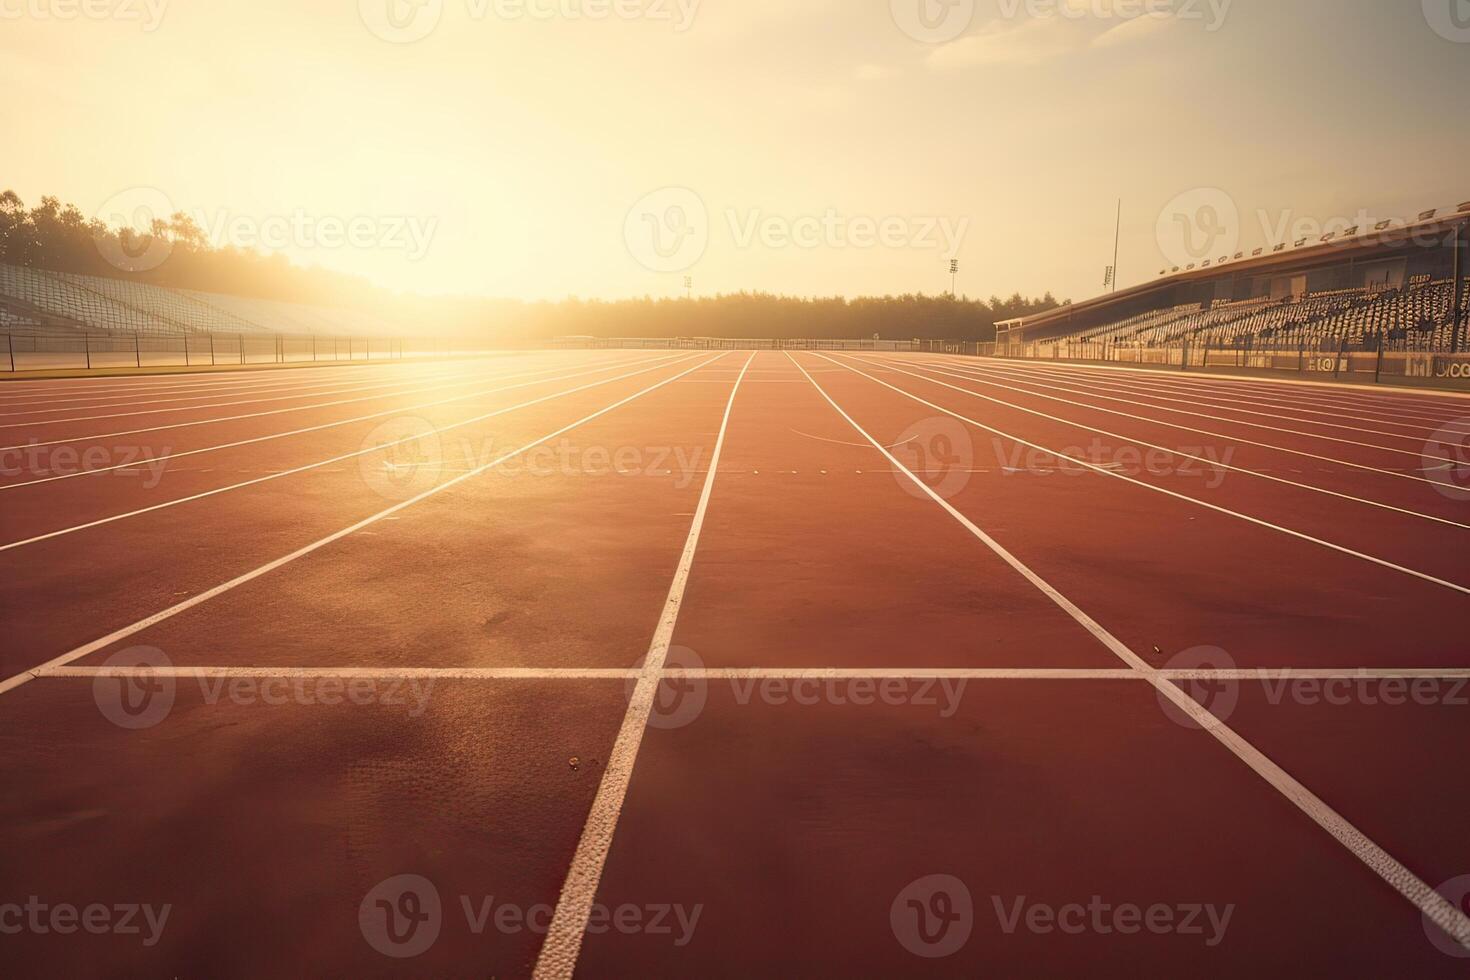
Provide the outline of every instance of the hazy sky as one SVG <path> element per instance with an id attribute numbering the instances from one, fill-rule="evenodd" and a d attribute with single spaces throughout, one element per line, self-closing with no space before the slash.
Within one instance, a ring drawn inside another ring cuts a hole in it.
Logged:
<path id="1" fill-rule="evenodd" d="M 217 240 L 279 244 L 296 260 L 356 272 L 403 289 L 541 298 L 679 294 L 686 274 L 700 293 L 745 289 L 840 295 L 947 290 L 950 243 L 957 243 L 961 292 L 1096 295 L 1112 253 L 1115 199 L 1124 198 L 1120 279 L 1139 283 L 1179 260 L 1180 240 L 1224 228 L 1199 247 L 1246 248 L 1312 232 L 1318 224 L 1398 217 L 1470 199 L 1470 1 L 1456 0 L 1147 0 L 1161 16 L 1136 17 L 1141 0 L 513 0 L 0 0 L 0 181 L 31 203 L 47 192 L 109 217 L 160 201 L 194 214 Z"/>

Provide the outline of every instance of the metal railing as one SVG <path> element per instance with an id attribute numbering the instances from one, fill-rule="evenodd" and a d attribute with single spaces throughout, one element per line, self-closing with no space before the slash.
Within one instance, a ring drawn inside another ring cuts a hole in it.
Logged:
<path id="1" fill-rule="evenodd" d="M 935 342 L 912 340 L 870 340 L 787 338 L 709 338 L 703 337 L 645 338 L 559 337 L 550 342 L 554 349 L 621 349 L 726 350 L 755 351 L 768 350 L 859 351 L 916 351 L 930 349 L 921 345 Z"/>
<path id="2" fill-rule="evenodd" d="M 0 369 L 15 372 L 50 370 L 177 366 L 209 366 L 402 359 L 406 356 L 437 353 L 443 342 L 386 337 L 287 334 L 258 332 L 183 332 L 174 334 L 68 331 L 15 331 L 4 335 L 4 347 L 0 349 Z"/>
<path id="3" fill-rule="evenodd" d="M 1216 346 L 1205 340 L 1172 346 L 1136 347 L 1098 342 L 1060 340 L 1008 345 L 995 350 L 995 357 L 1023 360 L 1113 364 L 1183 371 L 1225 371 L 1229 373 L 1275 375 L 1292 374 L 1305 377 L 1389 384 L 1405 384 L 1462 389 L 1470 387 L 1470 354 L 1416 351 L 1385 342 L 1367 346 L 1320 342 L 1313 344 L 1282 345 Z"/>

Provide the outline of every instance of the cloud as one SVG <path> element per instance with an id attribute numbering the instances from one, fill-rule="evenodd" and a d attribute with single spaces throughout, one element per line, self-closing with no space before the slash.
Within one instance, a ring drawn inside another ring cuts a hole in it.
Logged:
<path id="1" fill-rule="evenodd" d="M 977 66 L 1030 66 L 1081 53 L 1091 48 L 1103 48 L 1145 41 L 1163 34 L 1181 19 L 1173 14 L 1149 14 L 1121 17 L 1088 14 L 1095 4 L 1106 0 L 1063 0 L 1072 12 L 1062 15 L 993 21 L 985 27 L 934 50 L 928 58 L 929 67 L 938 70 L 954 70 Z"/>
<path id="2" fill-rule="evenodd" d="M 1180 19 L 1172 16 L 1142 16 L 1122 21 L 1092 39 L 1091 46 L 1095 48 L 1113 47 L 1119 45 L 1140 42 L 1169 30 Z"/>
<path id="3" fill-rule="evenodd" d="M 1033 65 L 1070 53 L 1086 43 L 1082 27 L 1074 22 L 1055 17 L 1029 19 L 1016 26 L 998 21 L 980 32 L 964 36 L 935 50 L 929 57 L 930 67 L 943 70 L 992 65 Z"/>

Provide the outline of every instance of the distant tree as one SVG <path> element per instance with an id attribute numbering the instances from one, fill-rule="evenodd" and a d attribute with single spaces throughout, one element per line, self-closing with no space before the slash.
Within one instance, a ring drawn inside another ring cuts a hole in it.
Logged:
<path id="1" fill-rule="evenodd" d="M 49 195 L 29 211 L 13 191 L 0 192 L 0 262 L 63 272 L 121 278 L 169 287 L 364 310 L 435 332 L 528 339 L 574 336 L 849 338 L 992 340 L 995 322 L 1054 308 L 1059 302 L 1049 293 L 1035 300 L 1016 293 L 1006 300 L 911 294 L 877 297 L 791 297 L 745 292 L 694 299 L 645 297 L 617 302 L 571 298 L 558 303 L 510 301 L 468 296 L 426 298 L 401 295 L 360 278 L 323 269 L 297 267 L 283 256 L 230 247 L 215 248 L 194 219 L 184 212 L 153 220 L 146 234 L 125 226 L 114 229 Z M 106 254 L 143 255 L 152 236 L 170 243 L 167 260 L 138 274 L 124 272 L 107 261 Z"/>

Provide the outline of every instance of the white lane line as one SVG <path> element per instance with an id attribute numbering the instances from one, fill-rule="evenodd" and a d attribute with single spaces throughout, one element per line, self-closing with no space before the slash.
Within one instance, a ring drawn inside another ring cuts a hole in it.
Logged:
<path id="1" fill-rule="evenodd" d="M 1215 504 L 1152 484 L 1000 430 L 930 401 L 848 365 L 844 365 L 854 373 L 867 378 L 923 405 L 1006 439 L 1061 459 L 1067 459 L 1089 470 L 1274 531 L 1464 594 L 1470 595 L 1470 587 L 1465 586 L 1340 545 Z M 819 357 L 827 356 L 813 351 Z"/>
<path id="2" fill-rule="evenodd" d="M 1206 394 L 1214 398 L 1243 401 L 1250 404 L 1273 405 L 1314 414 L 1336 414 L 1346 417 L 1346 410 L 1370 412 L 1393 417 L 1364 419 L 1397 423 L 1400 419 L 1416 419 L 1438 424 L 1455 417 L 1453 405 L 1428 405 L 1412 401 L 1404 405 L 1380 402 L 1364 398 L 1315 397 L 1313 392 L 1284 391 L 1251 387 L 1242 387 L 1206 377 L 1191 380 L 1191 376 L 1160 373 L 1158 377 L 1109 376 L 1091 372 L 1068 371 L 1049 366 L 1032 370 L 1023 370 L 1026 374 L 1111 385 L 1127 390 L 1145 391 L 1157 390 L 1179 395 Z M 1445 410 L 1446 416 L 1418 414 L 1429 409 Z"/>
<path id="3" fill-rule="evenodd" d="M 131 398 L 121 401 L 113 401 L 102 404 L 81 404 L 71 401 L 64 405 L 42 408 L 24 407 L 22 411 L 9 404 L 0 405 L 0 417 L 10 418 L 77 411 L 100 411 L 106 409 L 205 401 L 219 397 L 233 397 L 237 395 L 284 394 L 342 387 L 357 383 L 382 383 L 392 378 L 409 378 L 403 371 L 375 376 L 366 375 L 345 379 L 323 379 L 308 384 L 279 382 L 253 385 L 247 389 L 226 391 L 209 391 L 172 397 Z M 88 396 L 89 400 L 123 397 L 114 395 Z M 209 403 L 186 407 L 207 408 Z M 44 419 L 25 424 L 40 424 Z"/>
<path id="4" fill-rule="evenodd" d="M 1163 384 L 1178 392 L 1205 391 L 1227 394 L 1238 391 L 1293 403 L 1323 407 L 1345 407 L 1395 413 L 1432 411 L 1463 412 L 1470 404 L 1459 405 L 1410 397 L 1398 397 L 1361 385 L 1330 385 L 1328 390 L 1319 390 L 1308 383 L 1289 380 L 1271 379 L 1271 384 L 1265 387 L 1245 381 L 1239 376 L 1204 375 L 1162 371 L 1142 371 L 1111 378 L 1107 376 L 1107 369 L 1084 369 L 1080 366 L 1051 365 L 1044 362 L 1021 362 L 1004 359 L 994 359 L 1004 363 L 1036 369 L 1039 374 L 1049 371 L 1092 380 L 1103 380 L 1123 384 L 1131 381 Z M 1456 417 L 1451 414 L 1446 416 L 1428 415 L 1411 416 L 1433 421 Z M 1466 396 L 1456 392 L 1439 391 L 1443 395 L 1462 400 Z"/>
<path id="5" fill-rule="evenodd" d="M 101 379 L 68 389 L 40 389 L 28 391 L 13 391 L 17 383 L 13 382 L 0 386 L 0 405 L 37 404 L 71 401 L 82 401 L 113 397 L 125 397 L 131 394 L 168 394 L 190 391 L 214 392 L 224 394 L 232 390 L 243 391 L 261 386 L 293 382 L 309 385 L 316 378 L 330 377 L 331 368 L 305 371 L 300 370 L 236 373 L 232 375 L 220 375 L 214 380 L 196 380 L 175 384 L 148 383 L 124 386 L 108 385 Z M 358 365 L 359 376 L 365 379 L 408 373 L 430 365 L 395 365 L 376 365 L 371 370 Z M 65 398 L 54 398 L 58 394 L 69 396 Z M 445 365 L 432 365 L 439 369 Z"/>
<path id="6" fill-rule="evenodd" d="M 331 397 L 336 395 L 362 391 L 382 391 L 398 388 L 410 388 L 422 386 L 425 382 L 409 379 L 386 382 L 376 381 L 371 383 L 345 385 L 336 383 L 326 386 L 322 386 L 322 390 L 312 390 L 263 398 L 251 398 L 225 402 L 138 411 L 0 424 L 0 429 L 27 428 L 37 428 L 51 425 L 192 411 L 201 411 L 242 405 L 263 404 L 317 397 Z M 465 371 L 449 377 L 468 378 L 478 376 L 479 371 Z M 430 382 L 449 380 L 445 378 L 433 378 Z M 53 443 L 41 442 L 33 445 L 49 445 Z"/>
<path id="7" fill-rule="evenodd" d="M 42 671 L 69 664 L 255 580 L 337 541 L 355 534 L 370 526 L 526 453 L 537 446 L 597 419 L 702 367 L 706 361 L 640 390 L 582 418 L 449 480 L 283 556 L 154 614 L 0 682 L 0 696 L 34 679 Z"/>
<path id="8" fill-rule="evenodd" d="M 1108 401 L 1112 401 L 1169 413 L 1223 422 L 1228 424 L 1302 436 L 1306 438 L 1349 445 L 1381 452 L 1412 456 L 1417 459 L 1438 459 L 1453 462 L 1459 462 L 1448 458 L 1429 455 L 1422 449 L 1418 451 L 1391 447 L 1313 432 L 1253 422 L 1242 419 L 1218 416 L 1160 405 L 1101 393 L 1092 388 L 1078 393 Z M 1423 443 L 1414 437 L 1397 434 L 1386 434 L 1394 437 Z M 1158 399 L 1162 400 L 1190 402 L 1185 399 Z M 1017 380 L 1012 376 L 1007 376 L 1009 380 Z M 1250 413 L 1264 415 L 1269 413 Z"/>
<path id="9" fill-rule="evenodd" d="M 163 667 L 63 666 L 38 671 L 38 679 L 145 678 L 202 679 L 267 678 L 335 679 L 339 678 L 364 679 L 529 680 L 624 680 L 638 676 L 638 669 L 558 668 L 467 668 L 373 667 L 296 667 L 240 666 Z"/>
<path id="10" fill-rule="evenodd" d="M 426 390 L 446 387 L 445 381 L 455 378 L 470 379 L 455 381 L 447 387 L 460 387 L 478 383 L 475 379 L 481 376 L 479 372 L 472 371 L 440 378 L 431 378 L 393 386 L 409 388 L 404 391 L 375 394 L 353 398 L 230 416 L 188 421 L 131 430 L 89 434 L 46 441 L 35 441 L 0 447 L 0 452 L 19 450 L 32 450 L 43 447 L 187 428 L 204 425 L 284 415 L 324 408 L 414 395 Z"/>
<path id="11" fill-rule="evenodd" d="M 844 419 L 895 466 L 903 470 L 914 485 L 1089 632 L 1122 661 L 1141 674 L 1156 689 L 1303 812 L 1460 944 L 1470 949 L 1470 919 L 1328 805 L 1174 683 L 1160 676 L 1146 661 L 1006 549 L 908 469 L 840 407 L 812 377 L 811 383 Z"/>
<path id="12" fill-rule="evenodd" d="M 595 897 L 670 646 L 708 508 L 737 393 L 755 354 L 751 354 L 732 386 L 693 520 L 660 618 L 579 842 L 534 970 L 535 980 L 570 980 L 574 971 Z"/>
<path id="13" fill-rule="evenodd" d="M 1234 392 L 1208 389 L 1196 390 L 1165 386 L 1087 379 L 1080 381 L 1075 376 L 1060 372 L 1019 372 L 1012 376 L 1014 380 L 1032 377 L 1039 377 L 1076 384 L 1090 383 L 1093 390 L 1110 391 L 1229 410 L 1240 404 L 1274 408 L 1276 412 L 1249 412 L 1251 414 L 1317 425 L 1324 425 L 1421 441 L 1445 424 L 1445 420 L 1402 413 L 1397 419 L 1353 414 L 1340 407 L 1331 410 L 1309 408 L 1290 402 L 1241 397 Z M 1417 430 L 1424 434 L 1408 435 L 1341 425 L 1288 415 L 1282 412 L 1298 412 L 1340 419 L 1344 418 Z M 1162 394 L 1192 396 L 1188 398 L 1166 397 Z M 1353 406 L 1354 411 L 1362 410 L 1362 406 Z M 1421 421 L 1402 421 L 1415 418 Z"/>
<path id="14" fill-rule="evenodd" d="M 1276 476 L 1257 470 L 1240 467 L 1218 460 L 1213 460 L 1186 452 L 1046 413 L 894 366 L 889 364 L 891 370 L 1023 412 L 1070 426 L 1203 463 L 1213 468 L 1246 474 L 1262 479 L 1429 521 L 1470 530 L 1470 525 L 1453 520 Z M 988 379 L 928 368 L 924 370 L 977 383 L 1019 392 L 1023 394 L 1085 408 L 1094 408 L 1072 400 L 1030 391 Z"/>
<path id="15" fill-rule="evenodd" d="M 411 395 L 442 386 L 446 379 L 426 379 L 421 381 L 399 383 L 390 387 L 406 389 L 394 392 L 380 392 L 364 396 L 229 416 L 194 420 L 127 430 L 97 433 L 47 440 L 31 440 L 24 443 L 0 446 L 0 452 L 19 450 L 32 450 L 45 447 L 164 431 L 303 412 L 318 409 Z M 455 386 L 473 384 L 473 380 L 454 381 Z M 455 377 L 471 379 L 477 376 L 472 372 Z"/>
<path id="16" fill-rule="evenodd" d="M 960 679 L 990 681 L 1079 681 L 1100 680 L 1147 681 L 1151 675 L 1168 680 L 1210 681 L 1355 680 L 1470 680 L 1470 668 L 1335 668 L 1135 669 L 1130 667 L 1108 668 L 927 668 L 909 666 L 886 668 L 803 668 L 795 667 L 717 668 L 664 667 L 661 677 L 701 680 L 783 679 L 788 680 L 907 680 Z M 367 666 L 351 667 L 224 666 L 103 666 L 63 666 L 38 671 L 39 678 L 92 679 L 97 677 L 222 678 L 245 677 L 298 678 L 435 678 L 477 680 L 626 680 L 641 677 L 641 668 L 569 668 L 515 667 L 493 668 L 453 667 L 444 668 Z"/>
<path id="17" fill-rule="evenodd" d="M 660 358 L 652 365 L 638 370 L 547 395 L 447 425 L 422 431 L 399 439 L 380 443 L 330 458 L 289 469 L 273 471 L 255 478 L 41 534 L 0 545 L 0 553 L 74 533 L 275 480 L 384 450 L 392 447 L 416 442 L 428 435 L 435 435 L 461 428 L 522 409 L 655 370 L 669 362 L 673 358 Z M 474 397 L 542 384 L 555 383 L 612 369 L 606 368 L 557 377 L 553 377 L 478 393 L 466 397 Z M 458 472 L 468 472 L 467 468 L 461 468 Z"/>
<path id="18" fill-rule="evenodd" d="M 1454 485 L 1405 472 L 1253 440 L 1236 435 L 1209 430 L 1083 402 L 1073 402 L 1038 392 L 1026 391 L 1030 395 L 1061 401 L 1091 410 L 1179 430 L 1218 438 L 1240 445 L 1250 446 L 1335 464 L 1390 477 L 1454 489 L 1460 489 Z M 1090 391 L 1022 379 L 1003 374 L 998 376 L 1036 387 L 1086 396 L 1092 395 Z M 994 376 L 946 371 L 936 367 L 925 367 L 930 371 L 979 383 L 995 385 Z M 1454 464 L 1447 460 L 1441 468 L 1448 468 Z M 887 362 L 883 362 L 887 370 L 892 370 Z"/>
<path id="19" fill-rule="evenodd" d="M 299 389 L 361 381 L 377 381 L 394 376 L 407 379 L 407 372 L 395 372 L 394 375 L 364 375 L 349 379 L 322 378 L 317 381 L 298 379 L 293 383 L 277 378 L 269 382 L 260 381 L 230 388 L 201 388 L 178 391 L 140 391 L 146 398 L 129 397 L 125 392 L 104 392 L 100 394 L 74 395 L 70 398 L 34 398 L 28 401 L 0 401 L 0 414 L 7 416 L 34 416 L 62 411 L 96 411 L 102 408 L 118 408 L 170 403 L 174 401 L 195 401 L 204 398 L 228 398 L 232 395 L 259 394 L 263 392 L 294 391 Z"/>
<path id="20" fill-rule="evenodd" d="M 560 375 L 512 386 L 476 390 L 463 395 L 412 405 L 392 408 L 351 418 L 190 450 L 166 453 L 149 459 L 81 470 L 19 482 L 0 485 L 0 492 L 42 484 L 124 470 L 135 471 L 150 464 L 167 464 L 177 459 L 315 432 L 371 420 L 469 400 L 514 389 L 558 381 L 606 370 L 646 363 L 656 360 L 671 360 L 679 355 L 668 355 L 661 358 L 638 358 L 604 362 L 602 366 L 568 375 Z M 571 365 L 515 373 L 490 375 L 477 381 L 468 381 L 448 385 L 436 384 L 422 389 L 467 387 L 477 383 L 506 381 L 518 378 L 564 371 Z M 404 397 L 419 392 L 402 392 L 393 397 Z"/>
<path id="21" fill-rule="evenodd" d="M 1301 378 L 1247 377 L 1236 375 L 1191 371 L 1188 376 L 1195 382 L 1211 382 L 1244 387 L 1257 385 L 1286 386 L 1296 389 L 1292 394 L 1303 395 L 1314 389 L 1322 389 L 1324 397 L 1353 395 L 1418 405 L 1422 408 L 1453 408 L 1449 401 L 1470 401 L 1470 393 L 1430 388 L 1413 388 L 1384 385 L 1373 387 L 1357 384 Z M 1172 370 L 1143 367 L 1133 367 L 1120 364 L 1080 364 L 1034 359 L 991 357 L 985 359 L 1026 367 L 1041 366 L 1093 373 L 1113 372 L 1155 378 L 1175 378 L 1183 376 L 1175 364 Z"/>

